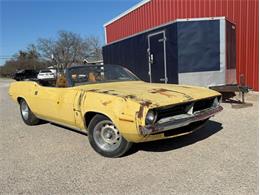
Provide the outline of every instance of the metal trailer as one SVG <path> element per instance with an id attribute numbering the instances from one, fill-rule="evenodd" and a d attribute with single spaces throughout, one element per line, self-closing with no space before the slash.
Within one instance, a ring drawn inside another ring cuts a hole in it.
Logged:
<path id="1" fill-rule="evenodd" d="M 169 23 L 160 26 L 137 34 L 109 44 L 103 47 L 103 54 L 104 64 L 119 64 L 125 66 L 142 79 L 149 82 L 164 83 L 188 84 L 208 87 L 217 86 L 222 86 L 232 84 L 236 84 L 236 26 L 224 17 L 216 17 L 214 18 L 204 18 L 178 19 Z"/>
<path id="2" fill-rule="evenodd" d="M 236 28 L 235 24 L 231 22 L 224 17 L 216 17 L 212 18 L 201 18 L 179 19 L 168 23 L 125 38 L 103 46 L 103 54 L 104 64 L 117 64 L 125 66 L 142 79 L 148 82 L 163 83 L 188 84 L 208 87 L 224 93 L 224 97 L 230 97 L 234 96 L 236 91 L 242 91 L 243 94 L 248 91 L 247 87 L 237 85 L 236 74 Z"/>

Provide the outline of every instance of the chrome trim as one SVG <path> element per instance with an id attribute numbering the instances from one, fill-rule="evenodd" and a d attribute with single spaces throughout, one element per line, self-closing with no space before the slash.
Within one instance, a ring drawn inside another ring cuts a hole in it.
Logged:
<path id="1" fill-rule="evenodd" d="M 29 118 L 29 108 L 26 102 L 24 101 L 22 101 L 21 104 L 21 113 L 24 120 L 28 120 Z"/>
<path id="2" fill-rule="evenodd" d="M 213 116 L 217 113 L 223 110 L 223 106 L 222 108 L 219 104 L 218 106 L 209 108 L 199 111 L 197 111 L 192 114 L 185 114 L 177 115 L 161 119 L 155 124 L 153 125 L 147 125 L 139 128 L 141 134 L 144 135 L 148 135 L 163 132 L 169 130 L 175 129 L 181 127 L 186 126 L 194 122 L 201 121 L 209 118 Z"/>

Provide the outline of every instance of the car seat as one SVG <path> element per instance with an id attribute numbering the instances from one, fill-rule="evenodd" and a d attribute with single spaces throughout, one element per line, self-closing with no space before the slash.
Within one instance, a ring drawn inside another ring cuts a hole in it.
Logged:
<path id="1" fill-rule="evenodd" d="M 67 87 L 67 84 L 66 79 L 64 75 L 62 75 L 58 77 L 56 83 L 56 87 L 61 87 L 59 88 L 66 87 Z"/>
<path id="2" fill-rule="evenodd" d="M 96 78 L 93 72 L 89 72 L 88 75 L 88 82 L 96 82 Z"/>

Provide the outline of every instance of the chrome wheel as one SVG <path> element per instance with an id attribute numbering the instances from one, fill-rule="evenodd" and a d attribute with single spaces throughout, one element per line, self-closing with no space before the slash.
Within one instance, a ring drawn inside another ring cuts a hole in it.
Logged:
<path id="1" fill-rule="evenodd" d="M 21 111 L 22 115 L 25 120 L 28 120 L 29 116 L 29 109 L 27 103 L 24 101 L 22 101 L 21 104 Z"/>
<path id="2" fill-rule="evenodd" d="M 117 149 L 119 147 L 122 140 L 122 136 L 120 134 L 118 130 L 112 122 L 108 120 L 103 120 L 96 125 L 94 129 L 93 136 L 94 139 L 99 148 L 100 148 L 105 151 L 113 151 Z"/>
<path id="3" fill-rule="evenodd" d="M 21 117 L 23 120 L 25 124 L 32 126 L 32 125 L 36 125 L 40 123 L 40 121 L 33 113 L 30 109 L 28 105 L 24 99 L 20 98 L 21 99 L 18 99 L 20 106 L 20 111 Z"/>

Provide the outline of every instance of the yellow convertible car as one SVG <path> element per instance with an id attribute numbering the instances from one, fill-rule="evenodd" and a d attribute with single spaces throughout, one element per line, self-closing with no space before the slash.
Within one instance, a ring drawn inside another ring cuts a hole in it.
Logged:
<path id="1" fill-rule="evenodd" d="M 200 127 L 211 117 L 223 109 L 219 104 L 221 96 L 218 92 L 204 88 L 182 85 L 146 83 L 140 80 L 132 73 L 128 70 L 120 66 L 114 65 L 80 65 L 66 69 L 63 80 L 61 76 L 55 85 L 51 86 L 47 86 L 43 83 L 32 81 L 22 81 L 10 83 L 9 94 L 13 100 L 19 103 L 21 115 L 24 122 L 28 125 L 36 125 L 42 120 L 48 121 L 72 128 L 88 132 L 89 141 L 94 150 L 100 154 L 107 157 L 117 157 L 121 156 L 131 147 L 132 143 L 143 142 L 175 137 L 191 133 Z"/>

